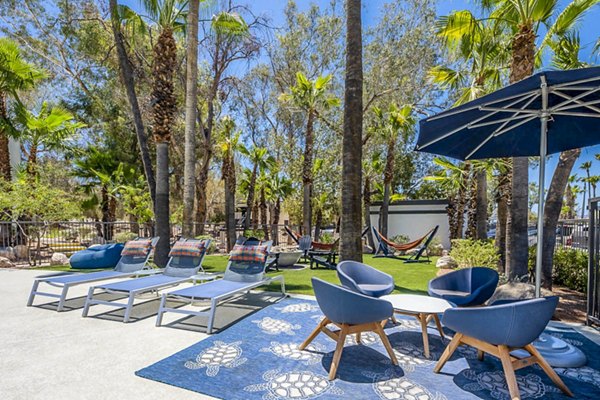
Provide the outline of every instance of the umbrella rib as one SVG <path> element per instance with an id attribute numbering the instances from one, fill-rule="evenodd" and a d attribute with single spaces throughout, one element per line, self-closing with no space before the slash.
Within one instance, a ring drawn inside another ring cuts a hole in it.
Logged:
<path id="1" fill-rule="evenodd" d="M 569 82 L 564 83 L 551 86 L 554 88 L 563 88 L 563 89 L 567 87 L 577 85 L 583 83 L 591 82 L 595 81 L 600 80 L 600 76 L 595 76 L 595 77 L 583 79 L 581 80 Z"/>
<path id="2" fill-rule="evenodd" d="M 506 108 L 488 107 L 482 106 L 479 110 L 485 111 L 506 112 L 510 112 L 520 114 L 539 114 L 540 110 L 528 110 L 516 108 Z"/>
<path id="3" fill-rule="evenodd" d="M 468 160 L 488 142 L 493 138 L 509 131 L 536 118 L 538 116 L 528 116 L 526 119 L 514 125 L 503 130 L 501 129 L 508 124 L 506 123 L 504 124 L 485 139 L 470 152 L 465 158 L 465 160 Z"/>
<path id="4" fill-rule="evenodd" d="M 556 112 L 553 112 L 552 115 L 556 115 L 573 116 L 583 117 L 594 118 L 600 118 L 600 114 L 588 114 L 581 112 L 571 112 L 560 111 Z"/>
<path id="5" fill-rule="evenodd" d="M 468 129 L 472 129 L 497 124 L 503 123 L 510 122 L 516 119 L 530 118 L 531 114 L 532 113 L 524 113 L 520 115 L 519 116 L 517 112 L 511 116 L 506 118 L 501 119 L 482 123 L 477 124 L 468 126 Z M 506 125 L 505 123 L 504 126 Z M 500 129 L 502 128 L 501 126 Z"/>
<path id="6" fill-rule="evenodd" d="M 498 113 L 498 110 L 493 112 L 485 115 L 459 127 L 431 141 L 415 148 L 418 150 L 421 150 L 446 138 L 464 129 L 469 127 L 470 125 L 478 123 Z M 528 106 L 533 100 L 539 96 L 538 90 L 533 92 L 530 92 L 525 96 L 507 105 L 512 106 L 530 97 L 529 101 L 528 101 L 524 107 Z M 445 117 L 453 114 L 446 114 Z"/>
<path id="7" fill-rule="evenodd" d="M 574 102 L 578 104 L 573 104 L 558 108 L 553 108 L 549 111 L 552 113 L 555 111 L 563 111 L 567 110 L 581 107 L 585 107 L 596 112 L 600 113 L 600 108 L 594 107 L 592 106 L 596 104 L 600 104 L 600 100 L 596 100 L 587 102 L 579 100 L 574 100 Z M 567 98 L 571 98 L 567 95 L 562 96 L 564 95 L 556 90 L 554 93 L 562 97 Z"/>
<path id="8" fill-rule="evenodd" d="M 520 98 L 508 105 L 510 106 L 514 105 L 522 101 L 527 99 L 531 96 L 541 94 L 541 89 L 536 89 L 531 91 L 514 95 L 504 98 L 500 99 L 481 105 L 477 105 L 469 107 L 464 109 L 452 111 L 450 110 L 445 113 L 443 112 L 434 116 L 427 118 L 427 121 L 431 121 L 473 110 L 478 109 L 482 106 L 492 105 L 497 103 L 514 99 Z"/>
<path id="9" fill-rule="evenodd" d="M 600 86 L 597 86 L 597 87 L 588 91 L 581 93 L 574 97 L 568 98 L 570 99 L 562 102 L 563 103 L 558 104 L 551 109 L 556 110 L 561 109 L 561 107 L 566 106 L 571 103 L 576 101 L 584 97 L 594 93 L 600 91 Z"/>

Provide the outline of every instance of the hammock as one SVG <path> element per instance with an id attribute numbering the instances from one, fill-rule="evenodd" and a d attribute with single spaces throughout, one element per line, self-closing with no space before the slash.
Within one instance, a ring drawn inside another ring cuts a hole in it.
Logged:
<path id="1" fill-rule="evenodd" d="M 437 227 L 430 230 L 423 236 L 411 242 L 400 244 L 395 243 L 386 238 L 374 227 L 373 228 L 375 233 L 380 242 L 382 242 L 387 246 L 391 247 L 397 251 L 401 251 L 404 252 L 418 247 Z"/>
<path id="2" fill-rule="evenodd" d="M 311 241 L 311 246 L 313 250 L 319 250 L 330 251 L 334 249 L 338 242 L 339 238 L 332 243 L 326 243 Z M 297 243 L 299 243 L 299 239 L 302 235 L 296 232 L 285 226 L 284 228 L 290 237 Z"/>

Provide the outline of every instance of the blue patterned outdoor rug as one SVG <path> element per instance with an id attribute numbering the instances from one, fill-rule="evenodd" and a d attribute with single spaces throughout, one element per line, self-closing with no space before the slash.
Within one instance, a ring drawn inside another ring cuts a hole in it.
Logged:
<path id="1" fill-rule="evenodd" d="M 432 372 L 435 363 L 447 345 L 448 339 L 441 339 L 436 330 L 430 327 L 429 331 L 431 359 L 424 358 L 419 324 L 413 317 L 399 318 L 399 326 L 387 325 L 386 332 L 399 360 L 400 366 L 392 365 L 378 337 L 372 333 L 362 333 L 362 345 L 356 345 L 354 335 L 348 338 L 339 367 L 337 380 L 330 382 L 327 377 L 336 343 L 324 334 L 319 335 L 305 352 L 296 349 L 316 326 L 323 317 L 315 301 L 287 299 L 253 314 L 228 329 L 135 373 L 139 376 L 223 399 L 262 399 L 267 400 L 290 399 L 404 399 L 427 400 L 486 399 L 502 400 L 510 398 L 500 362 L 495 357 L 487 356 L 483 362 L 477 360 L 477 352 L 472 348 L 461 345 L 439 375 Z M 571 329 L 547 329 L 547 333 L 557 336 L 582 349 L 590 359 L 586 367 L 575 369 L 556 369 L 577 399 L 600 399 L 600 347 Z M 537 366 L 516 371 L 522 399 L 567 399 Z"/>

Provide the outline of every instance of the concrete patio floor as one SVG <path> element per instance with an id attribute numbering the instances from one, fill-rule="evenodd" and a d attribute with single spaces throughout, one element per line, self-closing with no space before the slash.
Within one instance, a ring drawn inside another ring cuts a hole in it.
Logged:
<path id="1" fill-rule="evenodd" d="M 0 400 L 59 399 L 207 399 L 211 397 L 134 376 L 135 371 L 171 355 L 207 337 L 203 331 L 206 321 L 196 317 L 185 317 L 180 314 L 164 314 L 163 327 L 155 328 L 155 318 L 159 303 L 155 296 L 135 301 L 131 323 L 122 323 L 123 310 L 99 305 L 91 307 L 89 318 L 82 318 L 81 313 L 88 287 L 87 284 L 72 288 L 64 312 L 56 312 L 56 303 L 53 298 L 37 296 L 33 307 L 25 307 L 34 276 L 44 275 L 46 271 L 16 270 L 0 269 Z M 278 300 L 282 296 L 254 293 L 220 306 L 216 316 L 215 328 L 219 329 Z M 44 291 L 52 291 L 52 287 L 44 286 Z"/>
<path id="2" fill-rule="evenodd" d="M 25 307 L 34 276 L 45 275 L 45 271 L 0 269 L 0 400 L 61 399 L 207 399 L 211 397 L 135 376 L 134 372 L 175 353 L 207 337 L 204 331 L 206 320 L 195 317 L 183 317 L 179 314 L 166 314 L 163 321 L 166 326 L 155 328 L 155 316 L 159 303 L 155 296 L 139 299 L 133 309 L 132 322 L 125 324 L 121 322 L 123 310 L 99 305 L 91 307 L 89 318 L 81 318 L 81 312 L 89 284 L 71 288 L 65 311 L 60 313 L 55 311 L 57 303 L 48 297 L 37 297 L 33 307 Z M 253 293 L 220 306 L 215 321 L 216 332 L 246 316 L 281 299 L 279 294 Z M 590 327 L 552 322 L 552 325 L 575 327 L 582 334 L 600 345 L 600 333 Z"/>

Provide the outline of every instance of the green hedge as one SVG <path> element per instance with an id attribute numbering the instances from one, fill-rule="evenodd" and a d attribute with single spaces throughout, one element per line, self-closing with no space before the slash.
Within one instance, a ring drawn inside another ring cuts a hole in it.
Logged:
<path id="1" fill-rule="evenodd" d="M 460 268 L 480 266 L 492 268 L 496 269 L 499 261 L 499 256 L 492 240 L 453 239 L 451 245 L 451 252 L 448 254 L 456 260 Z"/>
<path id="2" fill-rule="evenodd" d="M 553 267 L 553 284 L 564 286 L 570 289 L 585 292 L 587 291 L 588 263 L 588 253 L 580 250 L 560 248 L 555 249 Z M 535 269 L 536 255 L 536 245 L 529 248 L 529 269 L 532 273 Z"/>

